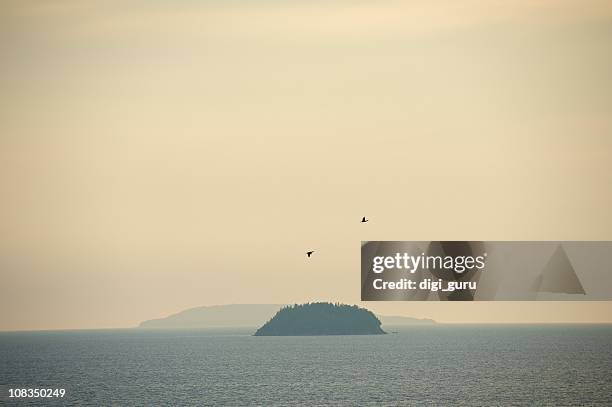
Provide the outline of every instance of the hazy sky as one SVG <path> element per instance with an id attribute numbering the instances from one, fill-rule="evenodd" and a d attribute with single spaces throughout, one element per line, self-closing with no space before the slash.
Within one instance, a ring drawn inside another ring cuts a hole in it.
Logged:
<path id="1" fill-rule="evenodd" d="M 612 240 L 612 5 L 611 1 L 359 1 L 279 0 L 223 1 L 46 1 L 10 0 L 0 4 L 0 329 L 124 327 L 194 306 L 231 303 L 286 303 L 316 300 L 360 301 L 360 240 Z M 594 303 L 363 303 L 377 313 L 436 318 L 442 321 L 612 321 L 612 302 Z M 358 222 L 364 214 L 372 220 L 364 226 Z M 317 250 L 309 261 L 305 250 Z"/>

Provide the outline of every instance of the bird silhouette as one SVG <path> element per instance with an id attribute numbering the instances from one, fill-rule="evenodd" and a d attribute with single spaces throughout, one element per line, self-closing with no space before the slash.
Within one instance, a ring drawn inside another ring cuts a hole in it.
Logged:
<path id="1" fill-rule="evenodd" d="M 306 252 L 307 256 L 310 257 L 311 257 L 312 253 L 314 253 L 314 251 L 310 251 Z"/>
<path id="2" fill-rule="evenodd" d="M 361 221 L 363 223 L 368 222 L 368 218 L 367 220 L 365 216 L 364 216 Z"/>

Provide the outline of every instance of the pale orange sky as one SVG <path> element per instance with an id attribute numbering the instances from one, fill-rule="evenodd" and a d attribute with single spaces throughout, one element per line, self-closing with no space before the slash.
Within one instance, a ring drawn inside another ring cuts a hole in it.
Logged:
<path id="1" fill-rule="evenodd" d="M 218 1 L 202 2 L 27 1 L 4 1 L 0 7 L 0 225 L 0 330 L 68 328 L 125 327 L 194 306 L 233 303 L 286 303 L 319 300 L 359 303 L 360 289 L 359 249 L 361 240 L 612 240 L 612 4 L 608 1 L 330 1 Z M 612 321 L 612 303 L 388 303 L 362 303 L 381 314 L 428 317 L 447 322 Z M 304 257 L 305 250 L 317 250 L 309 261 Z M 372 220 L 364 226 L 358 221 L 364 214 Z"/>

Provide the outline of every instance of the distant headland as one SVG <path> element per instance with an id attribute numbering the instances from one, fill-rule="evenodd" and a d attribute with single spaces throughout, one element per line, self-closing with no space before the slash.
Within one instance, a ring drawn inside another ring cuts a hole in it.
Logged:
<path id="1" fill-rule="evenodd" d="M 298 336 L 331 335 L 365 335 L 386 334 L 381 328 L 381 322 L 371 311 L 354 305 L 336 304 L 320 302 L 286 306 L 280 309 L 276 315 L 255 332 L 254 336 Z"/>
<path id="2" fill-rule="evenodd" d="M 279 310 L 285 304 L 230 304 L 224 305 L 203 306 L 188 309 L 166 317 L 144 321 L 139 326 L 140 328 L 151 329 L 191 329 L 214 328 L 239 327 L 246 327 L 251 328 L 260 326 Z"/>
<path id="3" fill-rule="evenodd" d="M 146 329 L 196 329 L 219 328 L 234 328 L 238 327 L 256 329 L 268 321 L 283 307 L 288 304 L 230 304 L 224 305 L 203 306 L 192 308 L 161 318 L 148 320 L 140 323 L 139 328 Z M 391 316 L 377 315 L 383 327 L 400 326 L 428 325 L 435 324 L 435 321 L 428 319 L 420 319 L 404 316 Z"/>

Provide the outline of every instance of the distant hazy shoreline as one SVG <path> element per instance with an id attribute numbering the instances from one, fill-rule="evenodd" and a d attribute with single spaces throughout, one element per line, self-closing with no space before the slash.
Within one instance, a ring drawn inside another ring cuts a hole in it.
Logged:
<path id="1" fill-rule="evenodd" d="M 258 327 L 269 321 L 284 304 L 232 304 L 228 305 L 204 306 L 185 310 L 167 317 L 143 321 L 138 327 L 144 329 L 172 329 L 242 327 Z M 384 326 L 423 325 L 435 324 L 436 322 L 430 319 L 421 319 L 399 316 L 387 316 L 377 315 Z"/>
<path id="2" fill-rule="evenodd" d="M 213 331 L 254 330 L 259 327 L 256 325 L 247 325 L 243 326 L 214 326 L 195 328 L 143 328 L 138 326 L 132 327 L 81 328 L 38 329 L 28 330 L 1 330 L 0 334 L 38 333 L 71 332 L 88 332 L 99 331 L 103 332 L 114 331 L 131 331 L 136 332 L 159 331 L 203 331 L 208 330 Z M 396 325 L 390 324 L 382 326 L 387 328 L 406 327 L 412 327 L 416 328 L 425 327 L 447 327 L 452 326 L 459 327 L 482 326 L 514 326 L 518 327 L 525 326 L 569 326 L 576 327 L 599 326 L 611 326 L 612 322 L 523 322 L 519 323 L 515 322 L 469 322 L 465 323 L 459 322 L 436 322 L 428 324 L 412 324 Z"/>

